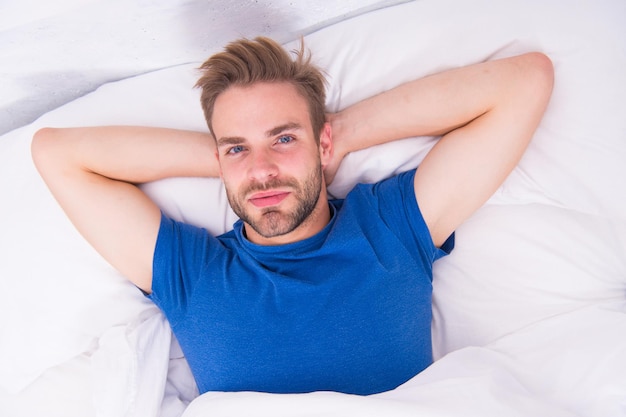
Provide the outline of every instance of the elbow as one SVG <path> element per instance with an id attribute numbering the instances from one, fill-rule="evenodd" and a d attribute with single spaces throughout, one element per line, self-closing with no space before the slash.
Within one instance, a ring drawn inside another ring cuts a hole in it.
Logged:
<path id="1" fill-rule="evenodd" d="M 49 144 L 53 129 L 51 128 L 42 128 L 37 131 L 34 135 L 31 144 L 31 156 L 36 167 L 39 169 L 46 154 L 47 153 L 46 148 Z"/>
<path id="2" fill-rule="evenodd" d="M 42 174 L 48 169 L 49 165 L 53 163 L 57 158 L 55 153 L 60 141 L 54 139 L 56 138 L 58 129 L 54 128 L 47 128 L 49 127 L 38 130 L 34 135 L 31 144 L 31 156 L 38 171 Z"/>
<path id="3" fill-rule="evenodd" d="M 544 80 L 551 90 L 554 82 L 554 67 L 552 61 L 546 54 L 540 53 L 535 53 L 536 64 L 537 68 Z"/>
<path id="4" fill-rule="evenodd" d="M 551 59 L 545 54 L 538 52 L 531 52 L 513 58 L 511 62 L 513 64 L 509 86 L 512 89 L 505 93 L 510 97 L 516 98 L 511 101 L 511 105 L 526 109 L 532 114 L 540 116 L 544 113 L 550 100 L 552 93 L 554 81 L 554 69 Z"/>
<path id="5" fill-rule="evenodd" d="M 527 54 L 528 76 L 529 81 L 532 82 L 532 90 L 547 102 L 549 99 L 552 93 L 554 82 L 554 67 L 551 59 L 546 54 L 538 52 L 532 52 L 534 53 Z"/>
<path id="6" fill-rule="evenodd" d="M 43 145 L 41 144 L 47 142 L 57 129 L 49 127 L 45 127 L 36 131 L 33 137 L 31 148 L 37 149 Z"/>
<path id="7" fill-rule="evenodd" d="M 542 74 L 548 79 L 552 79 L 554 71 L 552 60 L 545 54 L 540 52 L 534 52 L 527 54 L 528 59 L 529 59 L 531 64 Z"/>

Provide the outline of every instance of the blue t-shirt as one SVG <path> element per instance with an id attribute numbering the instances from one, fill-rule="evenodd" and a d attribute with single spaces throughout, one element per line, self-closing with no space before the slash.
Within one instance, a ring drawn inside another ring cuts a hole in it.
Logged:
<path id="1" fill-rule="evenodd" d="M 405 382 L 432 363 L 431 322 L 432 263 L 453 249 L 453 235 L 440 250 L 435 247 L 416 203 L 413 187 L 414 170 L 376 184 L 356 186 L 345 199 L 330 201 L 332 219 L 321 232 L 305 240 L 281 246 L 258 246 L 245 239 L 242 221 L 235 223 L 234 230 L 215 238 L 205 230 L 171 220 L 163 215 L 154 256 L 154 272 L 151 298 L 165 313 L 190 365 L 200 391 L 257 391 L 279 393 L 300 393 L 323 390 L 357 394 L 370 394 L 390 390 Z"/>

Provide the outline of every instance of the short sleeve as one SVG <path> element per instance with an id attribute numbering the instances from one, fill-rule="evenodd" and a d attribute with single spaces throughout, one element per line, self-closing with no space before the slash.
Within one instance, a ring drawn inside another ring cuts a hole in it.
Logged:
<path id="1" fill-rule="evenodd" d="M 217 240 L 204 229 L 175 221 L 162 214 L 153 260 L 153 267 L 152 292 L 148 297 L 164 311 L 170 322 L 173 326 L 186 314 L 187 304 L 194 290 L 195 285 L 202 273 L 203 268 L 210 262 L 210 245 Z"/>
<path id="2" fill-rule="evenodd" d="M 415 169 L 400 174 L 378 183 L 372 186 L 372 192 L 376 197 L 379 207 L 380 216 L 390 229 L 409 248 L 416 245 L 414 249 L 419 251 L 432 262 L 450 253 L 454 247 L 454 232 L 439 248 L 434 245 L 430 232 L 419 208 L 419 203 L 416 199 L 414 188 Z"/>

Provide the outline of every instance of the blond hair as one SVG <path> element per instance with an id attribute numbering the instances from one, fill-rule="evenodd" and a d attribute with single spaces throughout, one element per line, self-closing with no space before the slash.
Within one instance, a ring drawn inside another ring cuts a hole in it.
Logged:
<path id="1" fill-rule="evenodd" d="M 241 39 L 228 44 L 223 51 L 212 56 L 201 65 L 202 75 L 196 83 L 196 87 L 201 88 L 201 103 L 209 130 L 213 135 L 212 120 L 215 102 L 218 96 L 232 86 L 249 86 L 258 82 L 288 82 L 295 86 L 300 95 L 307 101 L 311 122 L 316 139 L 318 139 L 325 121 L 325 79 L 322 73 L 316 66 L 312 64 L 310 54 L 305 53 L 303 41 L 299 51 L 294 51 L 295 59 L 280 45 L 271 39 L 263 37 L 258 37 L 252 40 Z"/>

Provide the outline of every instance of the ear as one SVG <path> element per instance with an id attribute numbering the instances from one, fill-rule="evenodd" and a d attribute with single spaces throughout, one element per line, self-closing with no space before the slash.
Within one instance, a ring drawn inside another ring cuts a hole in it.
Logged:
<path id="1" fill-rule="evenodd" d="M 324 125 L 320 134 L 319 142 L 319 146 L 320 156 L 322 167 L 326 167 L 330 163 L 332 159 L 334 150 L 332 140 L 332 131 L 330 123 L 326 122 Z"/>

